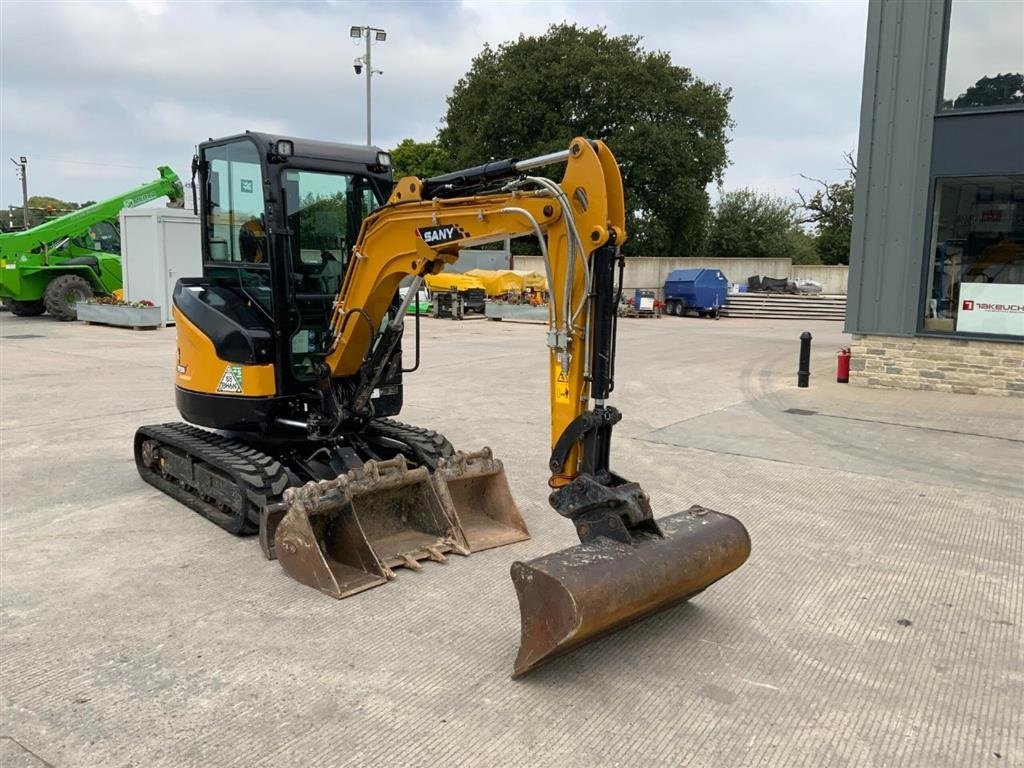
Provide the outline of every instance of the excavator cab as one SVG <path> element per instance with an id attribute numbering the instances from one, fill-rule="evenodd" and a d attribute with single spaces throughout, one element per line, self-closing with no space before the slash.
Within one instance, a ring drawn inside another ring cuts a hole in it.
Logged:
<path id="1" fill-rule="evenodd" d="M 231 467 L 214 468 L 194 455 L 183 437 L 176 447 L 166 431 L 140 432 L 136 447 L 142 475 L 235 533 L 259 530 L 262 549 L 297 579 L 339 599 L 394 577 L 396 567 L 419 569 L 421 560 L 444 561 L 449 553 L 461 554 L 529 537 L 511 497 L 501 463 L 487 453 L 458 454 L 437 434 L 389 421 L 402 407 L 402 305 L 397 283 L 389 286 L 378 316 L 359 308 L 347 318 L 371 331 L 372 343 L 362 352 L 359 365 L 344 376 L 335 376 L 325 363 L 338 335 L 331 325 L 355 256 L 354 246 L 365 220 L 385 202 L 393 187 L 388 154 L 374 148 L 247 133 L 201 144 L 196 160 L 201 202 L 203 277 L 182 279 L 176 287 L 173 308 L 178 324 L 177 405 L 188 422 L 227 433 L 250 448 L 279 459 L 284 473 L 245 490 L 241 504 L 225 478 Z M 236 507 L 226 515 L 210 506 Z M 285 498 L 295 501 L 286 515 Z"/>
<path id="2" fill-rule="evenodd" d="M 204 143 L 198 150 L 197 169 L 201 186 L 204 277 L 208 284 L 227 290 L 263 318 L 265 328 L 273 331 L 274 396 L 278 401 L 274 410 L 289 410 L 296 397 L 304 398 L 331 341 L 330 320 L 362 221 L 385 201 L 392 185 L 389 156 L 376 148 L 311 141 L 249 133 Z M 400 388 L 400 377 L 389 385 Z M 184 399 L 201 399 L 204 393 Z M 227 322 L 239 319 L 227 314 Z"/>

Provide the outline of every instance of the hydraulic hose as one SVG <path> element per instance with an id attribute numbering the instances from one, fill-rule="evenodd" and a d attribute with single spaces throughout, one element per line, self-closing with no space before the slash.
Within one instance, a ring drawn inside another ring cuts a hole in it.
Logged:
<path id="1" fill-rule="evenodd" d="M 539 223 L 530 211 L 517 207 L 506 207 L 499 210 L 504 214 L 519 214 L 524 216 L 531 224 L 539 243 L 545 269 L 547 281 L 549 286 L 553 286 L 553 276 L 545 237 L 540 227 Z M 549 301 L 549 330 L 553 330 L 556 326 L 557 321 L 554 309 L 554 303 Z"/>

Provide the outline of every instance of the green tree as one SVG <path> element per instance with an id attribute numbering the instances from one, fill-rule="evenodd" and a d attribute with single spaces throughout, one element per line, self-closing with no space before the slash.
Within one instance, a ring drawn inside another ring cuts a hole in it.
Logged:
<path id="1" fill-rule="evenodd" d="M 783 255 L 789 255 L 794 265 L 820 265 L 822 261 L 818 253 L 816 239 L 798 227 L 794 227 L 787 234 L 787 252 Z"/>
<path id="2" fill-rule="evenodd" d="M 848 178 L 842 182 L 828 183 L 822 180 L 804 176 L 809 180 L 816 182 L 820 187 L 808 200 L 800 190 L 796 190 L 803 212 L 801 223 L 814 225 L 816 236 L 816 245 L 822 264 L 848 264 L 853 221 L 854 196 L 856 177 L 856 164 L 852 153 L 846 153 L 845 157 L 848 167 Z"/>
<path id="3" fill-rule="evenodd" d="M 405 138 L 391 153 L 394 178 L 397 180 L 406 176 L 415 176 L 421 178 L 427 178 L 439 175 L 454 170 L 450 158 L 447 153 L 436 141 L 426 142 L 417 142 L 410 138 Z"/>
<path id="4" fill-rule="evenodd" d="M 674 65 L 668 53 L 644 51 L 635 35 L 610 36 L 603 30 L 558 23 L 536 38 L 522 36 L 495 49 L 486 44 L 448 99 L 448 109 L 438 140 L 459 168 L 493 159 L 530 157 L 566 148 L 575 135 L 607 141 L 622 167 L 626 196 L 629 251 L 637 255 L 684 256 L 698 252 L 706 233 L 710 208 L 706 185 L 721 178 L 727 163 L 730 89 L 701 81 L 688 69 Z"/>
<path id="5" fill-rule="evenodd" d="M 29 216 L 29 226 L 35 226 L 53 218 L 58 217 L 90 204 L 95 201 L 80 203 L 65 201 L 55 197 L 42 195 L 33 195 L 28 198 Z M 22 205 L 10 207 L 3 220 L 3 226 L 7 226 L 10 221 L 15 229 L 19 229 L 23 226 Z"/>
<path id="6" fill-rule="evenodd" d="M 757 258 L 788 256 L 795 236 L 791 233 L 796 229 L 794 214 L 795 205 L 789 201 L 750 189 L 741 189 L 722 193 L 715 208 L 708 236 L 706 250 L 709 256 Z"/>
<path id="7" fill-rule="evenodd" d="M 944 106 L 956 109 L 1008 105 L 1024 103 L 1024 74 L 1018 73 L 1001 73 L 992 77 L 984 76 L 951 103 L 948 100 L 944 102 Z"/>

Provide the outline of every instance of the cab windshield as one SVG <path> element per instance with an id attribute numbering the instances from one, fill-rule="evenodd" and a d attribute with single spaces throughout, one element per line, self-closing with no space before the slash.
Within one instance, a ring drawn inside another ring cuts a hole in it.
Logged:
<path id="1" fill-rule="evenodd" d="M 329 173 L 289 168 L 282 175 L 285 208 L 290 236 L 285 262 L 288 266 L 292 304 L 300 314 L 298 327 L 291 339 L 293 374 L 300 378 L 312 378 L 317 360 L 325 354 L 330 341 L 327 330 L 336 297 L 340 290 L 363 219 L 379 205 L 369 179 L 358 175 Z"/>

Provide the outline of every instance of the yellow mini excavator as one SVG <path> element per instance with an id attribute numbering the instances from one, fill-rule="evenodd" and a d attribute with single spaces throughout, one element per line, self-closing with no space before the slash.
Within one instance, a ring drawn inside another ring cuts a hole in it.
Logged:
<path id="1" fill-rule="evenodd" d="M 458 453 L 442 435 L 393 420 L 403 405 L 402 377 L 420 364 L 418 316 L 413 366 L 403 369 L 402 340 L 407 307 L 425 278 L 457 260 L 460 248 L 532 233 L 541 245 L 551 295 L 548 333 L 551 422 L 550 504 L 574 525 L 581 545 L 511 567 L 523 621 L 514 677 L 607 631 L 690 597 L 743 564 L 750 550 L 748 533 L 735 518 L 699 506 L 655 520 L 645 492 L 610 469 L 610 437 L 622 414 L 607 402 L 613 389 L 616 313 L 624 261 L 619 249 L 626 237 L 622 180 L 615 159 L 604 143 L 576 138 L 567 150 L 531 159 L 499 161 L 425 180 L 409 177 L 392 183 L 389 156 L 375 148 L 247 133 L 201 144 L 193 167 L 199 176 L 203 277 L 180 279 L 173 294 L 177 334 L 176 401 L 184 422 L 140 427 L 134 440 L 137 466 L 142 478 L 234 534 L 259 533 L 261 548 L 294 579 L 341 599 L 393 579 L 395 570 L 525 540 L 529 534 L 509 490 L 502 464 L 488 449 Z M 566 166 L 560 184 L 529 172 L 556 163 Z"/>

